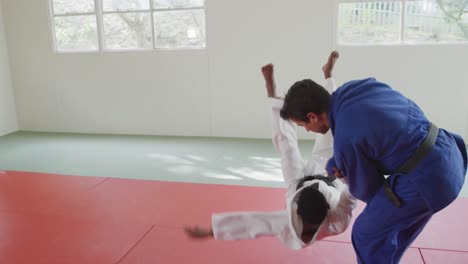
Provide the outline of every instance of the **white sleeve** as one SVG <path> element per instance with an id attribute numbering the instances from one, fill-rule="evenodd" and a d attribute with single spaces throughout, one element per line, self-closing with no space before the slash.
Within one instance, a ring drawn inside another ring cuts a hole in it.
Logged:
<path id="1" fill-rule="evenodd" d="M 343 232 L 347 229 L 350 224 L 352 220 L 352 211 L 356 208 L 357 200 L 350 194 L 348 186 L 344 183 L 338 179 L 334 181 L 337 182 L 336 186 L 341 190 L 340 200 L 334 212 L 331 216 L 329 222 L 329 235 L 334 235 L 339 234 Z"/>
<path id="2" fill-rule="evenodd" d="M 297 141 L 297 137 L 296 128 L 291 121 L 282 119 L 279 113 L 284 101 L 277 99 L 272 99 L 272 141 L 275 148 L 280 155 L 282 172 L 284 179 L 289 189 L 295 189 L 295 185 L 298 179 L 302 178 L 304 175 L 304 171 L 306 163 L 301 156 Z"/>
<path id="3" fill-rule="evenodd" d="M 327 91 L 331 94 L 335 91 L 337 87 L 336 88 L 336 84 L 333 78 L 330 78 L 326 79 L 324 87 Z"/>
<path id="4" fill-rule="evenodd" d="M 214 238 L 218 240 L 230 240 L 253 239 L 260 236 L 276 236 L 280 235 L 282 231 L 288 224 L 288 218 L 286 210 L 281 211 L 265 212 L 241 212 L 219 213 L 212 215 L 212 226 Z"/>

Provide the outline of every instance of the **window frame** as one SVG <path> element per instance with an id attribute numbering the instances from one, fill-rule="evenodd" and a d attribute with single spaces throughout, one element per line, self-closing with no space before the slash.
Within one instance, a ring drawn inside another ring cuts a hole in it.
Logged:
<path id="1" fill-rule="evenodd" d="M 94 12 L 85 12 L 81 13 L 71 12 L 63 14 L 55 14 L 53 4 L 53 0 L 48 0 L 49 6 L 49 23 L 51 36 L 52 46 L 55 53 L 97 53 L 120 52 L 171 51 L 198 50 L 206 50 L 208 46 L 208 42 L 206 22 L 206 0 L 203 1 L 203 6 L 193 7 L 160 8 L 154 8 L 154 0 L 149 0 L 149 5 L 148 9 L 136 10 L 124 10 L 104 11 L 104 5 L 103 0 L 93 0 L 94 4 Z M 164 48 L 156 47 L 154 16 L 154 12 L 177 11 L 179 10 L 202 10 L 204 13 L 204 30 L 205 42 L 203 47 L 174 47 Z M 152 44 L 150 48 L 132 48 L 128 49 L 124 48 L 120 49 L 113 49 L 105 48 L 105 40 L 103 20 L 105 14 L 120 14 L 122 13 L 148 13 L 150 16 L 151 26 Z M 75 16 L 78 15 L 94 15 L 96 19 L 98 46 L 97 50 L 79 50 L 67 51 L 59 50 L 57 44 L 55 21 L 55 17 L 66 17 Z"/>

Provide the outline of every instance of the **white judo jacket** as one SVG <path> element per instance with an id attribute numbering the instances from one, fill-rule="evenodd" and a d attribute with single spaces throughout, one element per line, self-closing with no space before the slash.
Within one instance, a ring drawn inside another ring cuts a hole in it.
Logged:
<path id="1" fill-rule="evenodd" d="M 252 211 L 242 212 L 217 213 L 212 215 L 212 226 L 214 238 L 218 240 L 230 240 L 253 239 L 260 236 L 275 236 L 287 246 L 293 250 L 297 250 L 310 245 L 315 241 L 325 237 L 339 234 L 345 231 L 352 219 L 352 212 L 356 205 L 356 200 L 350 195 L 347 185 L 339 179 L 333 181 L 333 186 L 329 186 L 324 182 L 320 180 L 307 181 L 302 188 L 296 190 L 297 181 L 307 175 L 321 174 L 326 175 L 325 167 L 328 160 L 332 155 L 333 147 L 333 138 L 330 131 L 324 135 L 318 133 L 311 160 L 304 160 L 300 153 L 297 141 L 296 126 L 290 121 L 284 120 L 280 117 L 279 112 L 283 104 L 282 100 L 272 99 L 273 125 L 273 143 L 281 158 L 282 174 L 287 185 L 286 202 L 286 209 L 272 212 L 258 212 Z M 330 208 L 326 217 L 310 242 L 306 244 L 301 239 L 303 225 L 300 218 L 297 214 L 297 200 L 302 189 L 318 182 L 318 188 L 328 201 Z M 327 79 L 325 88 L 331 93 L 336 87 L 333 79 Z"/>

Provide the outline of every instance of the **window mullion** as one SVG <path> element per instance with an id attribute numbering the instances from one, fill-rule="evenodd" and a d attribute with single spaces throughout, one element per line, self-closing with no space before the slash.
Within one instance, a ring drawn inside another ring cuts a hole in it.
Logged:
<path id="1" fill-rule="evenodd" d="M 185 7 L 169 8 L 155 8 L 154 11 L 175 11 L 192 10 L 201 10 L 205 9 L 204 6 L 202 7 Z"/>
<path id="2" fill-rule="evenodd" d="M 52 34 L 52 44 L 55 52 L 59 51 L 58 50 L 56 33 L 55 24 L 55 15 L 54 6 L 52 0 L 48 0 L 49 4 L 50 12 L 49 16 L 50 20 L 50 23 L 49 23 Z"/>
<path id="3" fill-rule="evenodd" d="M 402 8 L 401 12 L 400 27 L 400 40 L 401 44 L 405 43 L 405 33 L 406 15 L 406 0 L 402 0 L 402 4 L 401 8 Z"/>
<path id="4" fill-rule="evenodd" d="M 104 11 L 103 9 L 102 13 L 105 14 L 118 14 L 135 13 L 147 13 L 150 11 L 147 9 L 145 10 L 124 10 L 108 11 Z"/>
<path id="5" fill-rule="evenodd" d="M 102 13 L 103 7 L 102 0 L 94 0 L 95 5 L 96 19 L 97 25 L 98 37 L 99 51 L 103 52 L 104 50 L 104 39 L 103 20 L 103 11 Z"/>
<path id="6" fill-rule="evenodd" d="M 151 31 L 152 36 L 152 40 L 153 50 L 156 49 L 156 41 L 154 21 L 154 4 L 153 0 L 149 0 L 150 2 L 150 11 L 151 27 L 152 33 Z"/>
<path id="7" fill-rule="evenodd" d="M 66 12 L 68 13 L 60 14 L 54 14 L 55 17 L 61 17 L 74 16 L 78 16 L 82 15 L 80 16 L 89 15 L 94 15 L 97 13 L 95 12 L 83 12 L 79 13 L 75 12 Z"/>

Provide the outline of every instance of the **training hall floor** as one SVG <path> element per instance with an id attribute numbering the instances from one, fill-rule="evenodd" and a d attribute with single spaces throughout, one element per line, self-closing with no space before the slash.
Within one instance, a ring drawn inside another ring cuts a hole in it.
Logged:
<path id="1" fill-rule="evenodd" d="M 0 263 L 10 264 L 37 263 L 77 264 L 132 263 L 227 263 L 356 263 L 350 239 L 350 229 L 342 235 L 329 238 L 301 251 L 291 251 L 274 238 L 230 242 L 209 240 L 197 241 L 187 238 L 181 229 L 186 225 L 199 225 L 209 227 L 211 212 L 247 210 L 281 210 L 284 206 L 284 193 L 279 160 L 269 140 L 213 138 L 95 135 L 19 132 L 0 137 Z M 449 207 L 434 217 L 425 230 L 406 253 L 401 263 L 415 264 L 420 263 L 468 264 L 467 221 L 468 212 L 468 193 L 465 185 L 460 197 Z M 312 146 L 312 141 L 302 141 L 301 145 L 304 158 Z M 361 203 L 356 211 L 356 215 L 364 208 Z"/>

